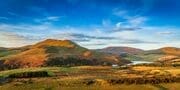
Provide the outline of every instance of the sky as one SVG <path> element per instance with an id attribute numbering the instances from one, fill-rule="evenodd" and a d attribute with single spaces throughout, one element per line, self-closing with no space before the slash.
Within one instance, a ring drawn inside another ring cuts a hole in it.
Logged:
<path id="1" fill-rule="evenodd" d="M 34 44 L 40 41 L 47 39 L 57 39 L 62 40 L 66 39 L 71 40 L 84 47 L 91 49 L 95 49 L 102 48 L 110 46 L 125 46 L 138 48 L 146 50 L 155 49 L 163 47 L 180 47 L 180 0 L 1 0 L 0 7 L 0 47 L 19 47 Z"/>

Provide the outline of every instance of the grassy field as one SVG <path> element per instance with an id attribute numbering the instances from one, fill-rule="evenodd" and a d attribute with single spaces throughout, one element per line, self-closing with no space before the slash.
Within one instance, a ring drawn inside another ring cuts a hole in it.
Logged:
<path id="1" fill-rule="evenodd" d="M 120 90 L 118 89 L 125 90 L 168 90 L 168 89 L 172 90 L 176 90 L 180 87 L 180 83 L 173 81 L 171 77 L 179 77 L 180 73 L 180 68 L 178 67 L 163 67 L 141 66 L 135 66 L 124 69 L 122 68 L 114 68 L 106 66 L 82 66 L 78 67 L 48 67 L 34 68 L 22 69 L 18 69 L 3 71 L 0 72 L 0 78 L 1 76 L 0 82 L 1 82 L 0 86 L 0 90 L 54 90 Z M 142 83 L 142 79 L 148 81 Z M 158 81 L 155 81 L 151 80 L 153 76 L 154 79 Z M 37 71 L 38 73 L 40 75 L 37 75 Z M 7 79 L 2 79 L 5 78 Z"/>

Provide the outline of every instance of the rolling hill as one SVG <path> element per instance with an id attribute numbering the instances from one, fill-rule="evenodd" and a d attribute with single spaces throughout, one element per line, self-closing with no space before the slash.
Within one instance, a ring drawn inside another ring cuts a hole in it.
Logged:
<path id="1" fill-rule="evenodd" d="M 107 47 L 107 48 L 95 50 L 97 51 L 106 53 L 110 53 L 114 54 L 119 55 L 123 58 L 127 60 L 134 61 L 134 60 L 147 61 L 153 61 L 157 62 L 155 61 L 162 63 L 175 63 L 180 62 L 180 48 L 170 47 L 166 47 L 158 49 L 152 50 L 142 51 L 144 50 L 134 48 L 126 47 Z"/>
<path id="2" fill-rule="evenodd" d="M 140 60 L 142 59 L 137 56 L 134 55 L 140 53 L 144 52 L 144 50 L 136 48 L 128 47 L 106 47 L 108 48 L 98 49 L 96 51 L 100 52 L 113 54 L 121 56 L 122 58 L 128 60 L 132 61 L 136 60 Z"/>
<path id="3" fill-rule="evenodd" d="M 165 47 L 163 48 L 162 48 L 154 50 L 150 50 L 142 52 L 137 54 L 136 56 L 140 57 L 144 60 L 151 61 L 156 61 L 161 58 L 167 56 L 173 56 L 171 55 L 179 57 L 180 55 L 180 49 L 179 48 L 171 47 Z"/>
<path id="4" fill-rule="evenodd" d="M 163 54 L 163 56 L 162 56 L 155 61 L 158 62 L 159 62 L 166 65 L 174 65 L 175 66 L 180 65 L 180 48 L 170 47 L 167 47 L 159 49 Z"/>
<path id="5" fill-rule="evenodd" d="M 143 50 L 135 48 L 129 47 L 106 47 L 108 48 L 98 49 L 99 53 L 100 52 L 110 53 L 119 55 L 122 54 L 126 53 L 129 54 L 134 54 L 138 53 L 143 52 Z"/>
<path id="6" fill-rule="evenodd" d="M 17 48 L 7 49 L 2 48 L 2 50 L 0 50 L 0 54 L 1 64 L 4 65 L 0 67 L 3 68 L 19 68 L 32 67 L 51 66 L 69 66 L 88 65 L 107 65 L 118 64 L 120 65 L 125 64 L 131 62 L 121 58 L 121 57 L 117 55 L 113 55 L 99 52 L 89 50 L 85 48 L 80 46 L 73 42 L 69 40 L 61 40 L 47 39 L 47 40 L 40 42 L 34 45 Z"/>
<path id="7" fill-rule="evenodd" d="M 180 56 L 180 48 L 172 47 L 165 47 L 160 49 L 163 53 L 167 54 Z"/>

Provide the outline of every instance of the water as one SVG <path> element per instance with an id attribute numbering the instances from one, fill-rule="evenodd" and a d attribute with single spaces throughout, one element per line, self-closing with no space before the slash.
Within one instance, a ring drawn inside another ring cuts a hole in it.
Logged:
<path id="1" fill-rule="evenodd" d="M 132 65 L 141 64 L 145 64 L 152 63 L 154 62 L 146 61 L 130 61 L 133 62 L 127 65 Z"/>

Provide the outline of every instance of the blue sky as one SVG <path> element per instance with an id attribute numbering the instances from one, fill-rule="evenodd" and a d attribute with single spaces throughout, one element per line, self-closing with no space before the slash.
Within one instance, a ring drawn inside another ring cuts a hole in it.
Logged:
<path id="1" fill-rule="evenodd" d="M 85 47 L 93 49 L 96 48 L 101 48 L 109 46 L 124 46 L 135 47 L 148 50 L 149 49 L 154 49 L 167 46 L 180 47 L 180 8 L 180 0 L 1 0 L 0 7 L 0 47 L 17 47 L 35 43 L 49 38 L 56 39 L 68 39 L 73 41 Z"/>

